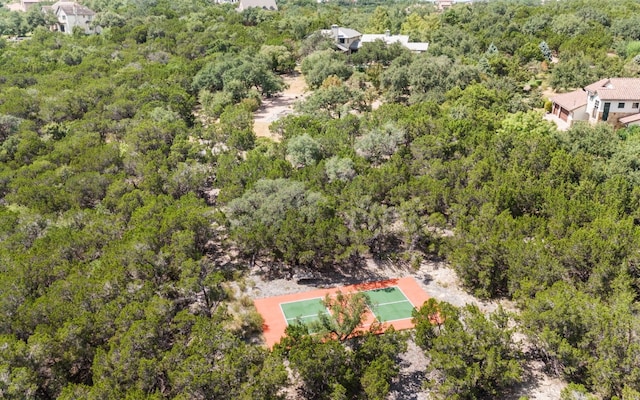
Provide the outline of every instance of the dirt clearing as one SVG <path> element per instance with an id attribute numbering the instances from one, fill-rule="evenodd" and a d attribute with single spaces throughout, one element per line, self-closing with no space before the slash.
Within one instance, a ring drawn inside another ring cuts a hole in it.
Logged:
<path id="1" fill-rule="evenodd" d="M 296 102 L 303 99 L 307 94 L 306 87 L 306 83 L 302 74 L 295 72 L 283 76 L 284 82 L 288 87 L 282 92 L 277 94 L 270 98 L 264 99 L 261 106 L 254 115 L 254 131 L 257 137 L 266 137 L 276 141 L 280 140 L 277 134 L 273 133 L 269 130 L 269 125 L 273 122 L 293 112 L 293 107 Z"/>

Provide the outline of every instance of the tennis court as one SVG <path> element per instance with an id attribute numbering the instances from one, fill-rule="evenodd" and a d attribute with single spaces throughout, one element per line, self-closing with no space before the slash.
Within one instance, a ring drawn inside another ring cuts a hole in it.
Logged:
<path id="1" fill-rule="evenodd" d="M 412 313 L 415 307 L 404 294 L 400 288 L 396 286 L 392 286 L 384 289 L 376 289 L 365 291 L 365 295 L 369 298 L 371 311 L 379 322 L 388 322 L 412 318 Z"/>
<path id="2" fill-rule="evenodd" d="M 323 302 L 323 298 L 314 298 L 316 299 L 303 300 L 290 302 L 286 302 L 279 304 L 284 315 L 287 325 L 291 325 L 293 323 L 300 322 L 305 324 L 319 320 L 319 314 L 326 314 L 329 312 Z"/>
<path id="3" fill-rule="evenodd" d="M 366 295 L 369 301 L 369 309 L 379 322 L 388 322 L 411 318 L 414 306 L 411 302 L 404 294 L 400 288 L 396 286 L 370 290 L 361 292 Z M 311 299 L 280 303 L 280 307 L 284 315 L 287 325 L 300 322 L 306 324 L 318 320 L 320 314 L 327 314 L 330 312 L 325 306 L 322 298 Z"/>
<path id="4" fill-rule="evenodd" d="M 306 324 L 319 320 L 319 314 L 328 314 L 329 312 L 324 303 L 325 295 L 334 296 L 338 290 L 346 295 L 361 292 L 367 296 L 369 301 L 369 310 L 366 314 L 362 329 L 365 330 L 376 321 L 383 324 L 383 330 L 392 325 L 396 330 L 414 328 L 411 320 L 414 307 L 419 307 L 429 299 L 427 295 L 412 277 L 325 289 L 319 289 L 306 292 L 255 300 L 255 307 L 264 318 L 263 332 L 267 346 L 271 347 L 284 336 L 286 327 L 297 322 Z"/>

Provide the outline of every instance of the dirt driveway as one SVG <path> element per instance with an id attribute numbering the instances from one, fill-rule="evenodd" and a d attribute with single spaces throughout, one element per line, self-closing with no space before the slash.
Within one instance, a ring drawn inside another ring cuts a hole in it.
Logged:
<path id="1" fill-rule="evenodd" d="M 275 141 L 279 141 L 280 139 L 277 134 L 272 133 L 269 129 L 269 125 L 280 118 L 293 112 L 293 107 L 296 101 L 303 99 L 308 94 L 306 91 L 306 83 L 302 74 L 295 72 L 283 76 L 284 82 L 289 86 L 284 91 L 270 98 L 263 100 L 261 107 L 254 113 L 254 131 L 258 137 L 267 137 Z"/>

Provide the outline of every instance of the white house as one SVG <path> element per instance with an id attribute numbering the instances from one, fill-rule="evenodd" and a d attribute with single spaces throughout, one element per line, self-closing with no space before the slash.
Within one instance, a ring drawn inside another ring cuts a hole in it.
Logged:
<path id="1" fill-rule="evenodd" d="M 277 11 L 278 9 L 277 5 L 275 0 L 239 0 L 239 4 L 237 10 L 242 11 L 251 8 L 260 8 L 266 10 L 270 10 Z"/>
<path id="2" fill-rule="evenodd" d="M 439 12 L 445 11 L 450 8 L 455 4 L 462 3 L 467 3 L 472 4 L 474 0 L 428 0 L 426 1 L 431 1 L 437 9 Z"/>
<path id="3" fill-rule="evenodd" d="M 640 119 L 640 78 L 606 78 L 575 91 L 557 95 L 551 98 L 552 104 L 552 114 L 570 125 L 573 121 L 580 120 L 588 121 L 593 124 L 601 121 L 605 121 L 617 127 L 637 124 Z"/>
<path id="4" fill-rule="evenodd" d="M 391 35 L 388 30 L 383 34 L 363 34 L 353 29 L 341 27 L 337 25 L 332 25 L 330 29 L 321 30 L 321 34 L 333 38 L 337 47 L 341 50 L 347 52 L 357 51 L 365 43 L 374 42 L 377 40 L 381 40 L 388 44 L 396 43 L 397 42 L 401 44 L 405 47 L 414 52 L 425 52 L 428 48 L 428 43 L 422 42 L 409 42 L 409 37 L 406 35 Z"/>
<path id="5" fill-rule="evenodd" d="M 640 78 L 606 78 L 587 86 L 584 88 L 588 95 L 586 111 L 589 117 L 589 122 L 594 123 L 601 121 L 607 121 L 614 125 L 619 125 L 620 119 L 640 112 Z"/>
<path id="6" fill-rule="evenodd" d="M 61 1 L 52 5 L 50 11 L 57 17 L 58 22 L 52 29 L 69 34 L 73 33 L 74 28 L 78 27 L 86 34 L 100 33 L 100 27 L 94 27 L 92 23 L 95 16 L 95 12 L 87 7 L 74 2 L 67 2 Z"/>
<path id="7" fill-rule="evenodd" d="M 413 52 L 423 52 L 427 51 L 429 43 L 423 42 L 409 42 L 409 35 L 391 35 L 389 29 L 383 34 L 363 34 L 360 40 L 360 48 L 363 43 L 375 42 L 376 40 L 380 40 L 384 41 L 388 45 L 394 43 L 399 43 Z"/>

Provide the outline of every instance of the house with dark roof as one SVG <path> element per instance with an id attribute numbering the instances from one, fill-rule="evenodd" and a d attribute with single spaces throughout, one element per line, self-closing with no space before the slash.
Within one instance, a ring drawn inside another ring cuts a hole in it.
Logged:
<path id="1" fill-rule="evenodd" d="M 575 91 L 557 95 L 551 98 L 552 104 L 552 114 L 570 125 L 575 121 L 588 121 L 593 124 L 601 121 L 606 122 L 618 127 L 640 124 L 640 78 L 605 78 Z"/>
<path id="2" fill-rule="evenodd" d="M 399 43 L 413 52 L 425 52 L 428 48 L 428 43 L 420 42 L 410 42 L 408 35 L 392 35 L 389 30 L 382 34 L 363 34 L 353 29 L 341 27 L 337 25 L 332 25 L 330 29 L 321 30 L 322 35 L 333 38 L 336 46 L 344 52 L 350 53 L 358 50 L 365 43 L 375 42 L 376 40 L 380 40 L 384 42 L 388 45 L 394 43 Z"/>
<path id="3" fill-rule="evenodd" d="M 325 36 L 330 37 L 334 40 L 335 44 L 338 48 L 344 52 L 349 52 L 356 51 L 360 45 L 360 39 L 363 35 L 361 33 L 353 29 L 341 27 L 335 24 L 331 26 L 331 29 L 325 29 L 321 30 L 321 34 Z"/>
<path id="4" fill-rule="evenodd" d="M 100 33 L 100 27 L 94 27 L 93 22 L 96 13 L 87 7 L 75 2 L 60 1 L 45 9 L 43 6 L 43 11 L 47 12 L 51 12 L 56 16 L 58 23 L 52 27 L 52 30 L 61 32 L 71 34 L 76 27 L 86 34 Z"/>

